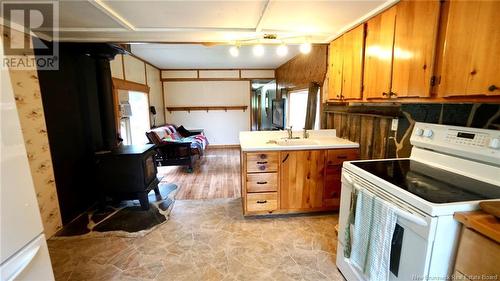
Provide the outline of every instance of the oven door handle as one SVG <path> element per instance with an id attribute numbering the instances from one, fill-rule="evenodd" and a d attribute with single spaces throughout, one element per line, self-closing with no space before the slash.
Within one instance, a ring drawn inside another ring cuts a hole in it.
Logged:
<path id="1" fill-rule="evenodd" d="M 384 200 L 384 203 L 390 205 L 393 210 L 395 211 L 396 215 L 402 218 L 421 226 L 427 226 L 428 224 L 426 220 L 419 216 L 408 212 L 401 209 L 397 207 L 397 206 L 386 199 L 381 197 L 366 189 L 364 189 L 367 193 L 368 192 L 374 196 L 378 197 Z M 358 183 L 354 182 L 353 185 L 356 190 L 360 190 L 363 189 Z"/>
<path id="2" fill-rule="evenodd" d="M 426 220 L 421 217 L 416 215 L 402 210 L 389 203 L 394 209 L 399 217 L 403 218 L 416 224 L 422 226 L 427 226 L 428 224 Z"/>

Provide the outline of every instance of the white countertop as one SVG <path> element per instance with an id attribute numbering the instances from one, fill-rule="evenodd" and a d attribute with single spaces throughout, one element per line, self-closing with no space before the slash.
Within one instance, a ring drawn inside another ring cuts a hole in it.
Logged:
<path id="1" fill-rule="evenodd" d="M 239 135 L 241 150 L 244 151 L 259 151 L 282 150 L 302 150 L 325 149 L 348 148 L 358 148 L 359 144 L 348 140 L 336 137 L 336 130 L 308 130 L 309 134 L 309 138 L 303 139 L 303 131 L 293 131 L 293 137 L 300 137 L 300 139 L 287 140 L 287 131 L 242 131 Z"/>

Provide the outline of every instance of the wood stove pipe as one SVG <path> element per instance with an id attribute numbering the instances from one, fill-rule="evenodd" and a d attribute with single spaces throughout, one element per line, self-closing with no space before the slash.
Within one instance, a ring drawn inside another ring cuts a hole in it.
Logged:
<path id="1" fill-rule="evenodd" d="M 111 150 L 116 147 L 117 141 L 116 142 L 117 130 L 114 119 L 114 104 L 112 92 L 112 80 L 109 59 L 106 57 L 96 57 L 96 71 L 98 90 L 99 103 L 101 116 L 101 125 L 103 144 L 102 150 Z"/>

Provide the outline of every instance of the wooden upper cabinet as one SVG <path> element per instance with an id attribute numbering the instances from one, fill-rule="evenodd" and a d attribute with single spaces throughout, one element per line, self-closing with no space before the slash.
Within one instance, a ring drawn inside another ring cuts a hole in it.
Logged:
<path id="1" fill-rule="evenodd" d="M 342 87 L 342 97 L 345 99 L 361 99 L 362 90 L 363 64 L 364 42 L 365 35 L 364 24 L 359 26 L 348 32 L 343 35 L 343 63 L 342 74 L 343 78 Z"/>
<path id="2" fill-rule="evenodd" d="M 450 96 L 484 95 L 500 95 L 500 18 L 499 14 L 500 8 L 500 1 L 450 1 L 446 3 L 447 15 L 443 50 L 441 63 L 442 67 L 438 95 L 443 97 Z"/>
<path id="3" fill-rule="evenodd" d="M 344 56 L 342 51 L 343 47 L 343 36 L 331 42 L 329 48 L 329 80 L 329 84 L 328 99 L 342 99 L 342 76 L 343 58 Z"/>
<path id="4" fill-rule="evenodd" d="M 396 15 L 396 7 L 393 7 L 374 17 L 367 22 L 367 31 L 365 47 L 364 74 L 364 86 L 363 93 L 366 98 L 388 98 L 391 87 L 392 61 L 392 53 L 394 40 L 394 31 Z"/>
<path id="5" fill-rule="evenodd" d="M 396 6 L 396 19 L 394 35 L 393 64 L 392 74 L 391 95 L 399 97 L 426 97 L 430 96 L 431 84 L 434 68 L 435 51 L 437 36 L 440 7 L 440 3 L 436 0 L 424 1 L 411 1 L 405 0 L 400 2 Z"/>

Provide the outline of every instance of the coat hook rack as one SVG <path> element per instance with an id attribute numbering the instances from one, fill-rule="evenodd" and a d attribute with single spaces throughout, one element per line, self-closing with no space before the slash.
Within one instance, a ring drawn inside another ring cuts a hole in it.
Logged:
<path id="1" fill-rule="evenodd" d="M 242 110 L 244 113 L 247 109 L 249 107 L 245 105 L 242 105 L 238 106 L 184 106 L 170 107 L 166 107 L 167 111 L 170 113 L 174 111 L 186 111 L 189 113 L 192 111 L 207 111 L 205 112 L 214 111 L 218 111 L 223 110 L 226 112 L 230 110 Z"/>

